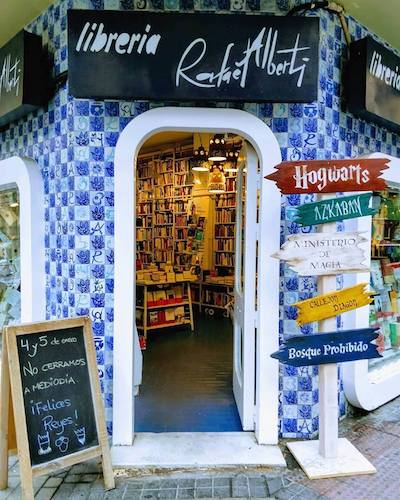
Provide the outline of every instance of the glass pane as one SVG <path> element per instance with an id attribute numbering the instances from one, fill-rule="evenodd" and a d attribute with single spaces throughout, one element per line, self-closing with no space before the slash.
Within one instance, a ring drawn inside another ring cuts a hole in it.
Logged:
<path id="1" fill-rule="evenodd" d="M 372 220 L 371 257 L 371 287 L 375 294 L 370 309 L 370 325 L 380 327 L 384 337 L 385 344 L 384 359 L 373 359 L 368 362 L 370 367 L 387 365 L 387 369 L 391 369 L 389 365 L 394 364 L 400 359 L 400 192 L 393 189 L 374 193 L 373 200 L 373 206 L 377 208 L 377 212 Z"/>
<path id="2" fill-rule="evenodd" d="M 18 190 L 14 188 L 0 191 L 0 330 L 7 325 L 19 322 L 20 318 L 20 307 L 21 303 L 20 294 L 20 256 L 19 199 Z"/>

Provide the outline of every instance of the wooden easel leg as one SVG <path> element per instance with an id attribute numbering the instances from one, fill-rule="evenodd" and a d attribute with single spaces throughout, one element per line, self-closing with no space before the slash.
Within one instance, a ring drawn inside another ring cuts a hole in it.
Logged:
<path id="1" fill-rule="evenodd" d="M 21 500 L 34 500 L 33 476 L 30 467 L 24 467 L 20 462 L 21 494 Z"/>
<path id="2" fill-rule="evenodd" d="M 115 488 L 115 483 L 113 470 L 111 460 L 110 453 L 108 449 L 105 451 L 107 452 L 102 454 L 102 463 L 104 482 L 105 488 L 106 490 L 110 490 Z"/>
<path id="3" fill-rule="evenodd" d="M 3 340 L 1 362 L 0 385 L 0 490 L 5 490 L 8 486 L 8 443 L 9 423 L 10 385 L 6 339 L 5 335 L 3 335 Z"/>

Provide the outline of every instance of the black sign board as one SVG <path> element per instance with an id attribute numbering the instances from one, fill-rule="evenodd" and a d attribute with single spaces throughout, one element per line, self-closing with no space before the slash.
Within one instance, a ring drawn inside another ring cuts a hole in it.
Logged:
<path id="1" fill-rule="evenodd" d="M 372 121 L 398 132 L 400 131 L 400 58 L 395 54 L 368 36 L 351 44 L 349 65 L 347 71 L 347 96 L 349 110 L 361 118 Z"/>
<path id="2" fill-rule="evenodd" d="M 319 19 L 245 15 L 188 14 L 79 10 L 69 10 L 68 15 L 68 36 L 69 90 L 74 97 L 167 100 L 182 100 L 288 102 L 311 102 L 317 99 L 318 72 Z"/>
<path id="3" fill-rule="evenodd" d="M 46 85 L 45 76 L 45 67 L 42 52 L 42 44 L 41 37 L 22 30 L 4 46 L 0 50 L 0 126 L 17 119 L 40 106 L 44 101 Z"/>
<path id="4" fill-rule="evenodd" d="M 29 444 L 31 463 L 35 465 L 53 460 L 78 451 L 98 445 L 96 426 L 84 340 L 83 327 L 76 327 L 59 331 L 45 332 L 17 336 L 17 344 Z"/>

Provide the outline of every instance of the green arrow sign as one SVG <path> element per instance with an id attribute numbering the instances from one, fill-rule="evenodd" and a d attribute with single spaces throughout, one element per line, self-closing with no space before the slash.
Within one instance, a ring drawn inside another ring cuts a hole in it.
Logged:
<path id="1" fill-rule="evenodd" d="M 294 218 L 295 222 L 302 226 L 316 225 L 326 223 L 376 214 L 376 208 L 370 208 L 370 201 L 373 193 L 364 193 L 362 194 L 335 198 L 312 203 L 305 204 L 297 208 L 297 213 Z"/>

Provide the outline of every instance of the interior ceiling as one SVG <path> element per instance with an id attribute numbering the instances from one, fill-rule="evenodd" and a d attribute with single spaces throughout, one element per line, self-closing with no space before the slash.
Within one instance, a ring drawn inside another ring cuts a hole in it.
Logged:
<path id="1" fill-rule="evenodd" d="M 144 144 L 142 147 L 141 152 L 151 151 L 165 145 L 169 145 L 175 143 L 180 143 L 184 142 L 189 141 L 193 138 L 193 133 L 181 132 L 163 132 L 156 134 L 152 135 Z"/>
<path id="2" fill-rule="evenodd" d="M 392 46 L 400 50 L 400 31 L 398 26 L 400 21 L 400 15 L 399 0 L 339 0 L 336 2 L 343 5 L 348 13 L 365 25 L 372 31 L 378 34 Z M 55 0 L 0 0 L 0 47 L 6 43 L 10 38 L 34 19 Z"/>

